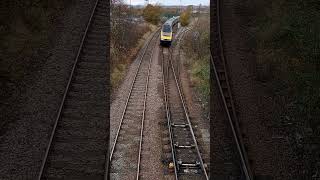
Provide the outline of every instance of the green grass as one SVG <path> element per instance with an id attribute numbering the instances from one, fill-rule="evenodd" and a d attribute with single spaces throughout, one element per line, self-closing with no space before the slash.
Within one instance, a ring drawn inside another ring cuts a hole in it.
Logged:
<path id="1" fill-rule="evenodd" d="M 203 58 L 205 59 L 195 60 L 191 61 L 190 67 L 191 71 L 191 81 L 195 86 L 195 88 L 199 91 L 201 95 L 201 99 L 207 101 L 210 93 L 210 80 L 209 82 L 210 74 L 210 67 L 208 62 L 208 58 Z"/>
<path id="2" fill-rule="evenodd" d="M 193 32 L 197 32 L 199 36 L 195 40 L 192 33 L 188 33 L 184 36 L 182 48 L 185 54 L 186 61 L 185 62 L 188 68 L 191 81 L 192 84 L 196 90 L 204 104 L 208 104 L 210 93 L 210 76 L 209 53 L 209 24 L 209 16 L 204 16 L 199 18 L 197 22 L 194 22 L 189 25 L 193 28 Z"/>

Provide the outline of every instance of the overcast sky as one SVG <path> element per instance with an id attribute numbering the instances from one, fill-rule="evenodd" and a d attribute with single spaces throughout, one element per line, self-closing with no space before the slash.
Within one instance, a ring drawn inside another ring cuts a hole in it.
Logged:
<path id="1" fill-rule="evenodd" d="M 199 5 L 201 3 L 203 5 L 209 5 L 209 0 L 149 0 L 149 3 L 153 4 L 158 3 L 160 3 L 162 5 L 180 5 L 180 1 L 182 5 Z M 145 2 L 145 0 L 131 0 L 132 6 L 133 5 L 143 5 Z M 130 1 L 130 0 L 125 0 L 129 5 Z"/>

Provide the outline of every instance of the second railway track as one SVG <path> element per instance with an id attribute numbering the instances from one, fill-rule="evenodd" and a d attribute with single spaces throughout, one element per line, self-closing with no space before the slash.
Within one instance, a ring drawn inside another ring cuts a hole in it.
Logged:
<path id="1" fill-rule="evenodd" d="M 199 149 L 195 135 L 193 131 L 186 105 L 184 100 L 183 93 L 180 87 L 179 79 L 176 73 L 176 69 L 172 61 L 172 54 L 169 48 L 162 48 L 162 58 L 164 97 L 165 106 L 167 122 L 171 147 L 172 159 L 174 166 L 175 175 L 175 179 L 184 179 L 188 180 L 199 179 L 203 179 L 208 180 L 209 178 L 204 165 Z"/>

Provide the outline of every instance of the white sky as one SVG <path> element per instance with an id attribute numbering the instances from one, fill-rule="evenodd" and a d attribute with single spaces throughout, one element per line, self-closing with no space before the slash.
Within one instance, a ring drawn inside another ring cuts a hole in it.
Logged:
<path id="1" fill-rule="evenodd" d="M 209 5 L 210 0 L 149 0 L 149 3 L 153 4 L 158 3 L 160 3 L 162 5 L 194 5 L 199 5 L 201 3 L 203 5 Z M 143 0 L 131 0 L 132 5 L 144 5 L 145 1 Z M 130 0 L 125 0 L 125 2 L 129 4 L 130 2 Z"/>

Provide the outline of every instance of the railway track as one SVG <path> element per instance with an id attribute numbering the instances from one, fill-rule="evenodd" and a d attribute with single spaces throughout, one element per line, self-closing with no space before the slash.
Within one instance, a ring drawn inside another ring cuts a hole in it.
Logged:
<path id="1" fill-rule="evenodd" d="M 162 48 L 162 64 L 163 78 L 164 98 L 167 122 L 168 127 L 169 131 L 169 135 L 173 165 L 174 165 L 175 179 L 186 179 L 190 180 L 195 179 L 209 179 L 199 149 L 192 127 L 184 99 L 183 94 L 181 90 L 179 80 L 176 74 L 175 68 L 172 60 L 172 56 L 171 51 L 167 48 Z"/>
<path id="2" fill-rule="evenodd" d="M 37 180 L 46 179 L 102 179 L 106 177 L 107 155 L 107 144 L 108 140 L 107 127 L 107 89 L 107 77 L 108 67 L 106 63 L 107 33 L 109 32 L 107 23 L 109 15 L 107 9 L 108 6 L 107 1 L 97 0 L 95 4 L 85 31 L 76 57 L 69 78 L 58 112 L 42 162 Z"/>
<path id="3" fill-rule="evenodd" d="M 150 70 L 152 59 L 154 47 L 158 42 L 157 40 L 159 36 L 159 29 L 153 35 L 148 42 L 144 48 L 139 58 L 140 59 L 139 64 L 129 91 L 118 129 L 112 146 L 110 155 L 109 159 L 111 167 L 110 173 L 112 179 L 139 179 L 141 175 L 140 172 L 140 162 L 142 154 L 143 133 L 148 89 Z"/>
<path id="4" fill-rule="evenodd" d="M 232 97 L 230 85 L 228 78 L 227 64 L 227 60 L 225 59 L 223 43 L 223 39 L 221 29 L 221 23 L 222 19 L 220 15 L 221 9 L 221 4 L 220 0 L 218 0 L 213 2 L 211 12 L 213 12 L 214 20 L 211 25 L 213 31 L 214 37 L 211 38 L 214 40 L 213 47 L 213 52 L 211 52 L 211 56 L 210 61 L 218 87 L 218 89 L 222 98 L 224 108 L 227 114 L 227 118 L 231 129 L 236 148 L 240 158 L 240 162 L 242 173 L 242 179 L 244 178 L 248 180 L 253 180 L 253 175 L 251 171 L 248 159 L 246 150 L 243 142 L 238 120 L 235 108 L 234 101 Z"/>

